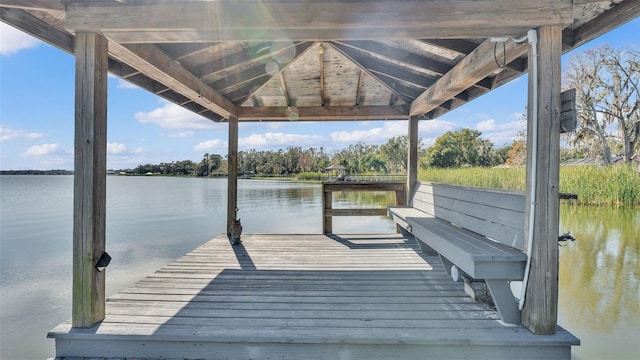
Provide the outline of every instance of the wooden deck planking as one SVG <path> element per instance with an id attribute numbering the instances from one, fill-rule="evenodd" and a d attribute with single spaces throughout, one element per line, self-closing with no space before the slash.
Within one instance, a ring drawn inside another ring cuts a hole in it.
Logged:
<path id="1" fill-rule="evenodd" d="M 422 254 L 415 243 L 396 234 L 359 236 L 291 235 L 245 235 L 241 246 L 232 246 L 224 235 L 212 240 L 110 298 L 106 305 L 106 320 L 92 329 L 72 329 L 67 321 L 51 331 L 50 336 L 56 338 L 57 356 L 168 358 L 338 358 L 348 352 L 350 358 L 415 358 L 416 354 L 461 357 L 465 354 L 482 354 L 506 358 L 529 353 L 541 358 L 570 354 L 570 346 L 577 340 L 560 328 L 556 336 L 534 336 L 521 327 L 505 327 L 499 323 L 497 313 L 483 304 L 475 302 L 465 295 L 462 284 L 453 282 L 446 273 L 439 259 Z"/>

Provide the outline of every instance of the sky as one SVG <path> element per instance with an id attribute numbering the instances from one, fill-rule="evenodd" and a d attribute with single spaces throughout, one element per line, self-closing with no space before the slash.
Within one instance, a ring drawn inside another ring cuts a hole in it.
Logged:
<path id="1" fill-rule="evenodd" d="M 5 24 L 0 22 L 0 170 L 49 169 L 73 169 L 74 129 L 74 57 Z M 214 123 L 112 75 L 108 77 L 108 126 L 107 168 L 112 169 L 133 168 L 141 164 L 187 160 L 200 161 L 204 153 L 227 154 L 227 123 Z M 324 148 L 329 153 L 359 142 L 378 145 L 386 143 L 390 138 L 407 134 L 407 121 L 368 121 L 358 122 L 240 123 L 239 128 L 239 150 L 275 150 L 292 146 Z M 511 143 L 525 126 L 521 119 L 525 109 L 527 98 L 527 76 L 524 75 L 434 120 L 419 122 L 419 134 L 425 147 L 432 145 L 436 138 L 449 131 L 465 128 L 477 129 L 497 147 Z M 566 64 L 571 55 L 606 44 L 619 48 L 640 49 L 640 19 L 636 19 L 564 55 L 561 60 Z"/>

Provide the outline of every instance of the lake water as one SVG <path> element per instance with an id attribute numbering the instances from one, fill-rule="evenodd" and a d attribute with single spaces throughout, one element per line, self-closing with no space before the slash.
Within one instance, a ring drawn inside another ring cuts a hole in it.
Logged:
<path id="1" fill-rule="evenodd" d="M 72 191 L 73 176 L 0 176 L 0 359 L 44 359 L 54 355 L 53 341 L 46 338 L 46 332 L 71 316 Z M 561 231 L 571 231 L 578 240 L 560 249 L 560 324 L 582 340 L 583 345 L 574 349 L 574 359 L 615 359 L 634 358 L 640 351 L 640 262 L 640 209 L 591 208 L 564 206 L 561 210 Z M 113 258 L 107 275 L 107 294 L 113 294 L 225 231 L 226 211 L 226 179 L 154 177 L 107 177 L 107 250 Z M 245 233 L 321 233 L 321 190 L 319 185 L 274 181 L 240 180 L 238 205 Z M 385 217 L 338 218 L 334 218 L 333 230 L 337 233 L 387 233 L 395 231 L 395 225 Z M 334 207 L 361 207 L 373 203 L 381 207 L 395 200 L 393 195 L 379 194 L 346 193 L 341 195 L 334 194 Z"/>

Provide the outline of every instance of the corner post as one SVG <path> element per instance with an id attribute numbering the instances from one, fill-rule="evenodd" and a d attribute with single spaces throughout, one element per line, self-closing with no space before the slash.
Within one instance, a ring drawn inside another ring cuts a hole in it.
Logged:
<path id="1" fill-rule="evenodd" d="M 407 169 L 407 180 L 405 196 L 406 198 L 405 204 L 410 205 L 410 199 L 417 182 L 418 162 L 418 116 L 410 116 L 408 122 L 408 146 Z"/>
<path id="2" fill-rule="evenodd" d="M 554 334 L 557 321 L 558 291 L 559 174 L 559 148 L 561 101 L 561 69 L 562 29 L 558 26 L 543 26 L 538 29 L 538 42 L 529 48 L 529 85 L 528 108 L 527 149 L 527 187 L 525 240 L 532 243 L 529 247 L 531 260 L 525 300 L 521 318 L 522 324 L 535 334 Z M 529 226 L 533 226 L 533 237 L 529 238 Z M 533 46 L 538 46 L 538 52 L 536 56 Z M 537 71 L 537 78 L 531 74 Z"/>
<path id="3" fill-rule="evenodd" d="M 94 267 L 105 250 L 106 180 L 107 96 L 108 42 L 101 34 L 87 32 L 78 32 L 75 39 L 74 52 L 76 58 L 75 67 L 75 114 L 74 167 L 73 258 L 72 327 L 88 328 L 105 318 L 105 272 L 98 272 Z"/>
<path id="4" fill-rule="evenodd" d="M 227 210 L 227 225 L 226 229 L 227 235 L 230 235 L 230 230 L 232 222 L 236 214 L 237 202 L 237 192 L 238 170 L 238 117 L 230 116 L 228 121 L 229 125 L 228 146 L 228 185 L 227 189 L 228 193 Z"/>

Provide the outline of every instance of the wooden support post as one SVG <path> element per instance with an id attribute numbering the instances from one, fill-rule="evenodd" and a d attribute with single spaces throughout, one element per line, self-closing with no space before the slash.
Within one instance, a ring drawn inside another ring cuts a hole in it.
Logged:
<path id="1" fill-rule="evenodd" d="M 78 32 L 75 38 L 76 75 L 75 82 L 75 123 L 73 239 L 73 284 L 72 307 L 72 327 L 88 328 L 105 318 L 105 272 L 98 272 L 94 267 L 105 250 L 106 177 L 107 118 L 107 90 L 108 44 L 104 37 L 96 33 Z"/>
<path id="2" fill-rule="evenodd" d="M 322 209 L 323 218 L 322 222 L 323 226 L 323 233 L 325 234 L 332 233 L 332 217 L 328 216 L 328 210 L 330 211 L 332 208 L 332 191 L 325 191 L 325 186 L 323 183 L 322 192 L 322 205 L 323 211 Z"/>
<path id="3" fill-rule="evenodd" d="M 418 144 L 419 140 L 418 135 L 418 116 L 411 116 L 408 121 L 408 147 L 407 170 L 406 200 L 406 204 L 410 205 L 410 199 L 417 182 L 418 162 Z"/>
<path id="4" fill-rule="evenodd" d="M 233 116 L 229 117 L 228 154 L 228 186 L 227 219 L 227 235 L 230 235 L 230 230 L 232 222 L 236 214 L 237 202 L 237 192 L 238 170 L 238 118 Z"/>
<path id="5" fill-rule="evenodd" d="M 522 313 L 522 324 L 536 334 L 554 334 L 557 320 L 558 284 L 559 180 L 559 146 L 561 103 L 561 66 L 562 28 L 558 26 L 543 26 L 538 29 L 538 56 L 534 54 L 533 49 L 529 49 L 529 87 L 527 143 L 527 196 L 525 233 L 527 242 L 532 241 L 531 262 L 524 306 Z M 533 218 L 533 239 L 529 238 L 528 230 L 532 201 L 535 206 Z M 537 80 L 532 75 L 533 69 L 537 68 Z M 531 188 L 535 186 L 535 198 L 532 198 Z M 535 118 L 538 126 L 534 129 Z"/>

